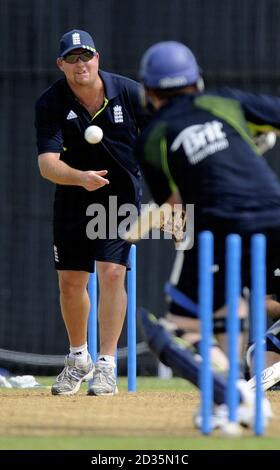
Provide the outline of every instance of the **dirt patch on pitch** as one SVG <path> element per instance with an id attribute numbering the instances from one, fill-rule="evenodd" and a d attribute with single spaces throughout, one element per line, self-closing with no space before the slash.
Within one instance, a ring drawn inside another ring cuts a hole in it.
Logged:
<path id="1" fill-rule="evenodd" d="M 0 411 L 0 436 L 72 436 L 76 435 L 105 436 L 182 436 L 191 437 L 199 434 L 193 429 L 192 416 L 198 405 L 199 398 L 197 392 L 138 392 L 134 394 L 125 392 L 113 397 L 87 397 L 84 391 L 75 396 L 63 397 L 52 397 L 49 390 L 12 390 L 6 391 L 2 389 L 0 393 L 1 404 Z M 280 400 L 279 391 L 270 394 L 275 417 L 267 433 L 268 438 L 279 436 Z"/>

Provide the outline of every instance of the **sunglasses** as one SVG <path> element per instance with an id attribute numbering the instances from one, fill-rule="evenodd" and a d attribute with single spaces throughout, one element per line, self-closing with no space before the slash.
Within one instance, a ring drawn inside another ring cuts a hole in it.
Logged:
<path id="1" fill-rule="evenodd" d="M 74 64 L 75 63 L 80 59 L 84 62 L 87 62 L 91 60 L 95 55 L 96 54 L 92 51 L 88 51 L 90 50 L 77 54 L 71 53 L 66 55 L 63 59 L 66 63 L 70 64 Z"/>

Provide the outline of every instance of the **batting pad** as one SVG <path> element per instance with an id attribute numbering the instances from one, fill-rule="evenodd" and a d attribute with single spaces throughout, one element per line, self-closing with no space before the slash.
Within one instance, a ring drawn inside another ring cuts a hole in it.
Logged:
<path id="1" fill-rule="evenodd" d="M 183 342 L 178 338 L 174 337 L 159 324 L 156 317 L 145 309 L 141 307 L 138 311 L 143 333 L 148 344 L 151 350 L 163 364 L 171 368 L 174 373 L 187 380 L 200 389 L 199 383 L 200 379 L 200 364 L 194 358 L 191 352 L 183 346 Z M 222 404 L 226 402 L 226 379 L 216 373 L 213 373 L 214 393 L 214 402 L 218 405 Z"/>

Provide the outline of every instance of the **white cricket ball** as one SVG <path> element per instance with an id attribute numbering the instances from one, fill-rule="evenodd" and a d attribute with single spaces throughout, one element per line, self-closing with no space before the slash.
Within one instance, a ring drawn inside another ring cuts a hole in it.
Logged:
<path id="1" fill-rule="evenodd" d="M 90 126 L 85 130 L 84 137 L 87 142 L 91 144 L 96 144 L 100 142 L 102 140 L 103 136 L 103 132 L 101 128 L 95 125 L 91 125 L 93 126 Z"/>
<path id="2" fill-rule="evenodd" d="M 276 143 L 277 137 L 275 133 L 273 132 L 269 132 L 265 135 L 267 136 L 267 140 L 269 148 L 273 148 Z"/>
<path id="3" fill-rule="evenodd" d="M 222 435 L 226 437 L 239 437 L 244 433 L 240 424 L 236 422 L 227 422 L 222 428 Z"/>

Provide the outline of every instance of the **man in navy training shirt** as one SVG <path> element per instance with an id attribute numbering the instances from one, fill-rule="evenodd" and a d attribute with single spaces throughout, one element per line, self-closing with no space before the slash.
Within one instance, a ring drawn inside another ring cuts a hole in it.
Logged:
<path id="1" fill-rule="evenodd" d="M 127 301 L 124 283 L 128 260 L 130 245 L 118 237 L 108 235 L 109 204 L 112 197 L 117 196 L 116 212 L 121 204 L 130 203 L 140 206 L 140 172 L 132 151 L 136 137 L 144 121 L 144 115 L 138 100 L 139 84 L 125 77 L 99 70 L 99 56 L 90 33 L 80 30 L 74 30 L 62 35 L 57 64 L 64 76 L 43 93 L 36 103 L 36 122 L 39 165 L 42 176 L 56 184 L 54 208 L 54 260 L 59 282 L 61 309 L 70 344 L 70 351 L 65 360 L 65 367 L 52 387 L 52 395 L 71 395 L 77 393 L 83 381 L 94 378 L 88 395 L 113 395 L 117 393 L 114 355 L 125 317 Z M 87 288 L 89 273 L 94 270 L 94 260 L 97 264 L 99 287 L 99 322 L 100 351 L 95 368 L 87 349 L 87 326 L 90 304 Z M 105 235 L 97 237 L 88 230 L 90 217 L 86 215 L 90 204 L 99 204 L 105 209 L 106 219 L 104 225 Z M 98 125 L 104 132 L 103 142 L 91 146 L 84 138 L 84 130 L 91 125 Z"/>

